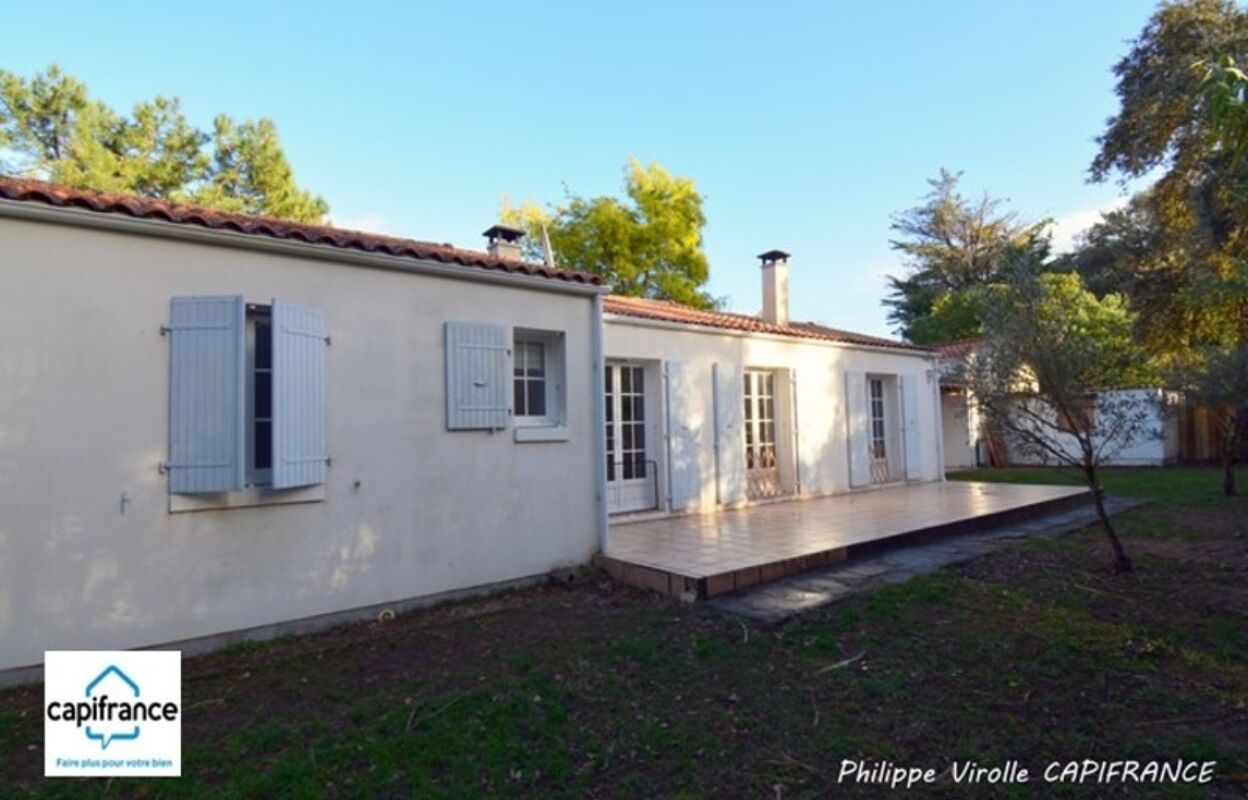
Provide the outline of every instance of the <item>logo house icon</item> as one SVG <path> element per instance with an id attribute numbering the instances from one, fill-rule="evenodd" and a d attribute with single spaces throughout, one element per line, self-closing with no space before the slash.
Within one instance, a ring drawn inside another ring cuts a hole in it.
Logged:
<path id="1" fill-rule="evenodd" d="M 93 700 L 103 706 L 107 706 L 109 685 L 121 684 L 122 691 L 129 691 L 134 699 L 138 699 L 141 695 L 140 686 L 116 665 L 110 665 L 86 685 L 85 695 L 89 700 Z M 98 740 L 102 749 L 106 749 L 112 741 L 137 739 L 141 731 L 140 726 L 136 725 L 128 729 L 101 732 L 88 725 L 84 728 L 87 739 Z"/>

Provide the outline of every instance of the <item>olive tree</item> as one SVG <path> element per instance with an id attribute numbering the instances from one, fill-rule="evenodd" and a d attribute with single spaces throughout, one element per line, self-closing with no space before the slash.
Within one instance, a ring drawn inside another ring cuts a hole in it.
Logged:
<path id="1" fill-rule="evenodd" d="M 984 342 L 965 366 L 969 388 L 989 430 L 999 435 L 1014 452 L 1080 470 L 1092 494 L 1099 520 L 1112 548 L 1115 571 L 1127 572 L 1133 568 L 1108 514 L 1099 472 L 1102 466 L 1134 443 L 1159 436 L 1156 391 L 1125 391 L 1147 385 L 1146 356 L 1132 338 L 1133 317 L 1122 295 L 1110 294 L 1100 299 L 1085 288 L 1077 274 L 1026 272 L 992 288 L 992 300 L 984 305 Z"/>

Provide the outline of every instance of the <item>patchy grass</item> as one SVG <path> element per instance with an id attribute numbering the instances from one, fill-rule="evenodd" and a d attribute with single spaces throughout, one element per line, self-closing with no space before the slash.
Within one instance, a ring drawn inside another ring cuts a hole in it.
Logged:
<path id="1" fill-rule="evenodd" d="M 1242 797 L 1248 764 L 1248 501 L 1221 499 L 1215 470 L 1122 470 L 1106 475 L 1111 490 L 1156 501 L 1121 517 L 1124 537 L 1139 567 L 1134 575 L 1111 576 L 1102 537 L 1094 530 L 1055 540 L 1023 541 L 957 569 L 946 569 L 824 609 L 779 627 L 759 628 L 701 607 L 682 606 L 597 579 L 571 588 L 550 588 L 188 660 L 184 666 L 184 777 L 173 781 L 42 780 L 41 686 L 0 692 L 0 793 L 7 797 L 435 797 L 634 798 L 890 796 L 878 786 L 839 785 L 836 778 L 841 759 L 887 760 L 942 769 L 954 758 L 989 764 L 1015 758 L 1036 771 L 1052 760 L 1186 758 L 1218 760 L 1219 781 L 1211 787 L 954 786 L 946 782 L 921 796 L 1022 797 Z M 975 477 L 1053 482 L 1054 471 L 993 471 Z"/>

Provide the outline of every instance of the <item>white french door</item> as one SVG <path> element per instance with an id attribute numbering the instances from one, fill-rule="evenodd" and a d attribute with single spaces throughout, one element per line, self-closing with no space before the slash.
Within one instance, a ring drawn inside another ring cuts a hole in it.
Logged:
<path id="1" fill-rule="evenodd" d="M 888 449 L 888 429 L 883 379 L 873 378 L 868 380 L 869 401 L 871 483 L 886 483 L 892 479 Z"/>
<path id="2" fill-rule="evenodd" d="M 744 429 L 747 483 L 747 496 L 752 499 L 771 497 L 782 494 L 776 439 L 775 373 L 768 371 L 751 371 L 744 372 Z"/>
<path id="3" fill-rule="evenodd" d="M 611 514 L 650 509 L 656 506 L 655 465 L 650 455 L 650 445 L 647 426 L 645 372 L 643 367 L 629 364 L 608 364 L 605 370 L 606 430 L 606 464 L 608 509 Z"/>

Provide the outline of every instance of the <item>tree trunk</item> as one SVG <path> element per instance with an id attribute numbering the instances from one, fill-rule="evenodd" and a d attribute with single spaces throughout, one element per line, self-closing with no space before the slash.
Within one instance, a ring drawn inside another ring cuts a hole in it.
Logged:
<path id="1" fill-rule="evenodd" d="M 1238 408 L 1231 408 L 1224 412 L 1227 416 L 1223 426 L 1222 460 L 1223 472 L 1223 495 L 1229 497 L 1236 496 L 1237 492 L 1235 477 L 1235 456 L 1239 438 L 1238 413 Z"/>
<path id="2" fill-rule="evenodd" d="M 1085 466 L 1085 476 L 1092 492 L 1098 517 L 1102 527 L 1111 545 L 1115 557 L 1114 569 L 1115 573 L 1127 573 L 1133 571 L 1133 565 L 1126 553 L 1107 512 L 1104 501 L 1104 493 L 1097 476 L 1095 466 Z"/>

